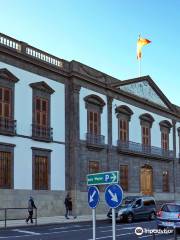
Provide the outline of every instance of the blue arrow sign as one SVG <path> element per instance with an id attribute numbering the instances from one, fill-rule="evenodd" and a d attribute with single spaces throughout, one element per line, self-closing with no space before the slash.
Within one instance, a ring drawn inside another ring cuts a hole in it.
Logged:
<path id="1" fill-rule="evenodd" d="M 88 188 L 88 203 L 90 208 L 96 208 L 97 204 L 98 206 L 99 200 L 99 191 L 97 187 L 93 186 L 92 186 Z"/>
<path id="2" fill-rule="evenodd" d="M 121 204 L 123 197 L 123 191 L 121 187 L 117 184 L 113 184 L 113 185 L 108 186 L 105 191 L 105 199 L 108 206 L 112 208 L 116 208 Z"/>

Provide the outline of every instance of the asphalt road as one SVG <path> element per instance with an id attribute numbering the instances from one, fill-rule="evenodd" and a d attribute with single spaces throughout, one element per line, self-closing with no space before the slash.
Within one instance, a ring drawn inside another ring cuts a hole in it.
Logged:
<path id="1" fill-rule="evenodd" d="M 0 240 L 42 240 L 50 240 L 48 239 L 55 240 L 92 240 L 92 222 L 84 222 L 82 223 L 72 223 L 41 226 L 30 226 L 19 228 L 13 228 L 5 230 L 0 229 Z M 144 229 L 156 229 L 156 221 L 147 222 L 140 222 L 136 222 L 132 224 L 121 223 L 117 223 L 116 228 L 116 239 L 121 240 L 134 240 L 138 239 L 147 240 L 153 240 L 152 234 L 148 234 L 144 233 L 138 237 L 135 233 L 135 229 L 138 227 L 142 227 Z M 112 239 L 112 226 L 110 222 L 106 221 L 98 221 L 97 224 L 97 233 L 96 240 L 108 240 Z M 168 240 L 174 240 L 173 234 L 155 234 L 155 240 L 159 240 L 163 239 Z M 180 235 L 178 235 L 178 240 L 180 239 Z"/>

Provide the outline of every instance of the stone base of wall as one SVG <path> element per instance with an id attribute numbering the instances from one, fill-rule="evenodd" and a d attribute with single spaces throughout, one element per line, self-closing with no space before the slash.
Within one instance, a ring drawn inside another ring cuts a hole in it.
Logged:
<path id="1" fill-rule="evenodd" d="M 64 200 L 66 193 L 65 191 L 44 191 L 22 190 L 2 190 L 1 188 L 0 193 L 0 208 L 27 208 L 29 196 L 32 196 L 38 209 L 38 215 L 39 217 L 44 216 L 53 216 L 64 215 L 65 212 L 64 207 Z M 22 216 L 27 215 L 26 210 L 18 210 L 14 211 L 10 210 L 8 215 L 12 217 L 17 215 L 18 217 Z M 1 214 L 2 216 L 2 210 L 1 212 L 0 210 Z"/>
<path id="2" fill-rule="evenodd" d="M 28 201 L 30 195 L 34 197 L 35 203 L 38 208 L 38 217 L 45 216 L 56 216 L 65 214 L 65 210 L 64 201 L 66 193 L 65 191 L 46 191 L 14 190 L 0 190 L 0 208 L 26 208 Z M 87 192 L 82 192 L 76 191 L 76 203 L 78 204 L 73 203 L 74 209 L 74 214 L 80 215 L 91 214 L 92 212 L 88 205 L 87 198 Z M 180 194 L 166 193 L 155 193 L 154 196 L 157 202 L 160 203 L 172 201 L 180 202 Z M 104 197 L 104 193 L 100 193 L 100 202 L 96 210 L 97 214 L 106 214 L 108 210 Z M 27 215 L 27 210 L 9 210 L 9 217 L 20 217 L 25 218 Z M 140 196 L 140 193 L 125 193 L 124 196 Z M 4 212 L 0 210 L 0 219 L 4 217 Z"/>

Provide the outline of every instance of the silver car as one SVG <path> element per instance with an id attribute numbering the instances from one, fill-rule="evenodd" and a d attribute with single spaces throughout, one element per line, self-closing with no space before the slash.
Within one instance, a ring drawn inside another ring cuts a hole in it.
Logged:
<path id="1" fill-rule="evenodd" d="M 180 204 L 174 203 L 167 203 L 166 205 L 165 203 L 157 213 L 157 225 L 159 229 L 166 228 L 180 228 Z"/>

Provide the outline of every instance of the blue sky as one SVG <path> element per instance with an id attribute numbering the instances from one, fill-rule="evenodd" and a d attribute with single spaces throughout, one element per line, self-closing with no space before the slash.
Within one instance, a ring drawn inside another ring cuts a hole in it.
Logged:
<path id="1" fill-rule="evenodd" d="M 138 63 L 136 57 L 136 43 L 139 33 L 153 42 L 143 48 L 142 69 L 142 75 L 150 75 L 167 97 L 175 104 L 180 105 L 180 96 L 178 87 L 180 87 L 180 75 L 179 71 L 180 65 L 180 31 L 179 27 L 180 21 L 180 0 L 152 0 L 150 1 L 140 0 L 44 0 L 0 0 L 1 5 L 0 26 L 0 32 L 26 42 L 36 47 L 69 61 L 74 59 L 122 80 L 138 77 Z"/>

